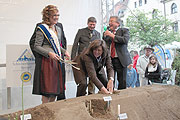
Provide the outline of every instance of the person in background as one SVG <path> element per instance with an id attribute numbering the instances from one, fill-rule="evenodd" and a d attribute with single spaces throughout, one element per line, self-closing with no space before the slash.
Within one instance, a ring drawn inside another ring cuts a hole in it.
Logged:
<path id="1" fill-rule="evenodd" d="M 139 74 L 137 72 L 137 68 L 136 68 L 138 57 L 139 59 L 138 51 L 134 51 L 133 63 L 133 67 L 136 71 L 137 75 L 137 80 L 135 84 L 136 87 L 139 87 L 140 85 L 139 78 Z"/>
<path id="2" fill-rule="evenodd" d="M 43 19 L 42 23 L 38 26 L 35 32 L 35 37 L 34 46 L 30 48 L 36 53 L 35 58 L 35 69 L 34 73 L 33 90 L 32 94 L 42 95 L 42 103 L 52 102 L 55 101 L 56 97 L 57 96 L 64 92 L 65 86 L 62 73 L 62 65 L 59 61 L 61 57 L 62 59 L 62 55 L 67 55 L 65 56 L 70 57 L 67 51 L 61 47 L 62 29 L 56 25 L 58 21 L 59 17 L 59 12 L 56 6 L 52 5 L 48 5 L 42 11 Z"/>
<path id="3" fill-rule="evenodd" d="M 85 28 L 79 29 L 74 40 L 74 42 L 72 48 L 71 54 L 71 58 L 73 61 L 75 57 L 79 55 L 80 55 L 80 54 L 83 50 L 88 48 L 89 44 L 93 41 L 97 39 L 100 39 L 100 34 L 96 29 L 95 31 L 96 24 L 97 22 L 95 17 L 89 17 L 87 21 L 87 27 Z M 95 87 L 91 80 L 89 78 L 88 90 L 88 94 L 91 94 L 95 92 Z"/>
<path id="4" fill-rule="evenodd" d="M 131 65 L 128 65 L 127 70 L 127 74 L 126 87 L 129 88 L 134 88 L 135 86 L 135 84 L 137 80 L 137 75 L 136 71 L 133 67 L 133 64 L 129 64 Z"/>
<path id="5" fill-rule="evenodd" d="M 76 67 L 80 68 L 80 70 L 75 69 L 73 68 L 74 75 L 75 81 L 77 85 L 77 93 L 76 95 L 77 97 L 86 95 L 87 81 L 87 79 L 85 78 L 89 77 L 99 90 L 104 93 L 108 94 L 113 92 L 113 88 L 114 72 L 112 67 L 111 60 L 110 56 L 107 50 L 105 42 L 102 40 L 94 40 L 89 46 L 86 50 L 85 50 L 78 56 L 73 60 L 78 63 L 76 65 Z M 107 79 L 104 69 L 104 67 L 106 67 L 107 73 Z"/>
<path id="6" fill-rule="evenodd" d="M 149 62 L 146 68 L 145 75 L 146 78 L 148 78 L 148 84 L 152 84 L 152 82 L 159 83 L 161 83 L 161 76 L 162 70 L 160 64 L 159 64 L 156 56 L 152 54 L 151 56 L 150 54 L 149 61 Z"/>
<path id="7" fill-rule="evenodd" d="M 111 16 L 109 22 L 109 29 L 106 30 L 103 35 L 103 39 L 106 43 L 111 54 L 111 56 L 113 67 L 115 74 L 117 71 L 117 79 L 119 84 L 118 85 L 118 90 L 121 89 L 126 89 L 126 84 L 127 66 L 131 63 L 132 63 L 130 56 L 130 54 L 127 48 L 128 46 L 128 42 L 130 37 L 129 32 L 130 31 L 126 28 L 120 28 L 121 19 L 117 16 Z"/>
<path id="8" fill-rule="evenodd" d="M 146 66 L 147 66 L 149 62 L 149 58 L 152 53 L 153 53 L 154 49 L 150 46 L 149 45 L 144 47 L 145 53 L 145 54 L 139 57 L 137 61 L 137 66 L 136 64 L 137 71 L 139 75 L 140 86 L 143 86 L 148 85 L 148 80 L 145 76 L 145 74 Z"/>

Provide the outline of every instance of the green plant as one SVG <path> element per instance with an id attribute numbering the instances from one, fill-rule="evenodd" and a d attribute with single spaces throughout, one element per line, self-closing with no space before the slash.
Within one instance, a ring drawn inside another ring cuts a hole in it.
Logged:
<path id="1" fill-rule="evenodd" d="M 152 12 L 145 13 L 144 11 L 136 10 L 132 12 L 131 13 L 128 17 L 126 22 L 126 26 L 129 28 L 130 32 L 130 41 L 129 41 L 132 45 L 136 45 L 140 46 L 145 45 L 152 45 L 150 46 L 159 45 L 163 45 L 169 43 L 173 41 L 178 41 L 180 40 L 180 36 L 179 32 L 173 32 L 171 28 L 172 28 L 172 24 L 173 24 L 171 20 L 164 17 L 160 11 L 156 11 L 156 15 L 154 17 L 150 17 L 152 16 Z"/>
<path id="2" fill-rule="evenodd" d="M 14 118 L 13 116 L 13 120 L 18 120 L 18 114 L 16 113 Z M 8 116 L 8 120 L 11 120 L 11 118 L 9 114 Z"/>
<path id="3" fill-rule="evenodd" d="M 16 118 L 14 118 L 14 120 L 18 120 L 18 114 L 16 112 Z"/>
<path id="4" fill-rule="evenodd" d="M 23 100 L 24 96 L 23 93 L 24 95 L 24 88 L 23 90 L 24 86 L 24 78 L 22 81 L 22 116 L 23 114 L 22 119 L 24 120 L 24 98 Z"/>
<path id="5" fill-rule="evenodd" d="M 180 52 L 178 51 L 177 50 L 176 56 L 173 62 L 172 67 L 173 70 L 177 70 L 176 71 L 175 84 L 178 85 L 180 85 Z"/>

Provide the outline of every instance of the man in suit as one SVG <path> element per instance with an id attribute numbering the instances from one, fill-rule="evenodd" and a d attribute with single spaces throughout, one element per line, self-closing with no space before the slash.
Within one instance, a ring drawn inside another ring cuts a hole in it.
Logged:
<path id="1" fill-rule="evenodd" d="M 34 50 L 34 44 L 36 36 L 36 34 L 37 26 L 41 24 L 42 23 L 38 23 L 38 25 L 37 23 L 33 34 L 29 42 L 29 44 L 34 56 L 37 57 L 38 57 L 38 52 L 37 54 Z M 64 33 L 62 24 L 61 23 L 57 23 L 56 25 L 61 28 L 62 34 L 61 39 L 61 43 L 60 43 L 62 47 L 62 48 L 66 49 L 66 44 L 67 46 L 66 42 L 66 38 Z M 62 63 L 62 74 L 63 78 L 62 76 L 63 80 L 63 83 L 65 83 L 66 76 L 65 75 L 65 65 L 66 64 Z M 63 94 L 62 92 L 59 96 L 58 94 L 57 100 L 61 100 L 66 98 L 65 95 L 65 91 L 63 91 Z M 64 55 L 61 56 L 64 57 Z M 65 84 L 64 85 L 65 87 Z"/>
<path id="2" fill-rule="evenodd" d="M 130 54 L 127 48 L 129 39 L 130 38 L 129 34 L 129 30 L 126 28 L 120 28 L 121 19 L 117 16 L 111 16 L 109 21 L 109 25 L 108 29 L 104 32 L 103 37 L 109 49 L 110 50 L 113 67 L 115 74 L 117 71 L 117 79 L 119 83 L 118 88 L 119 89 L 126 89 L 126 82 L 127 66 L 132 63 L 130 56 Z"/>
<path id="3" fill-rule="evenodd" d="M 71 58 L 73 61 L 75 57 L 79 55 L 80 55 L 80 54 L 83 50 L 88 48 L 89 44 L 93 41 L 97 39 L 100 39 L 100 34 L 99 32 L 95 30 L 96 24 L 97 22 L 95 17 L 89 17 L 87 23 L 88 26 L 85 28 L 79 29 L 74 40 L 73 47 L 72 45 Z M 88 87 L 88 93 L 90 94 L 94 93 L 95 89 L 94 85 L 91 81 L 92 80 L 88 80 L 91 82 L 89 82 Z"/>

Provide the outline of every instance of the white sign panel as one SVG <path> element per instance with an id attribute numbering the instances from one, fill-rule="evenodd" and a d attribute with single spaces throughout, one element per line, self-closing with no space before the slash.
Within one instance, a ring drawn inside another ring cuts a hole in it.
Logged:
<path id="1" fill-rule="evenodd" d="M 6 48 L 6 69 L 7 87 L 20 86 L 22 85 L 22 80 L 24 80 L 24 85 L 32 85 L 33 80 L 33 76 L 35 63 L 35 59 L 28 45 L 7 45 Z"/>
<path id="2" fill-rule="evenodd" d="M 121 113 L 123 114 L 119 114 L 119 116 L 120 120 L 124 119 L 128 119 L 127 114 L 125 113 Z"/>
<path id="3" fill-rule="evenodd" d="M 103 97 L 104 101 L 111 101 L 112 99 L 112 97 L 110 96 L 105 96 L 107 97 Z"/>
<path id="4" fill-rule="evenodd" d="M 28 120 L 32 119 L 31 114 L 25 114 L 24 116 L 24 120 Z M 21 120 L 23 120 L 23 115 L 20 116 Z"/>

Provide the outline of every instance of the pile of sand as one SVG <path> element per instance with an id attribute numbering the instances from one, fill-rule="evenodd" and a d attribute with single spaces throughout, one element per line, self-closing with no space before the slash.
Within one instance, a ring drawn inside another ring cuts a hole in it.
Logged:
<path id="1" fill-rule="evenodd" d="M 121 107 L 121 113 L 126 113 L 129 120 L 180 120 L 180 87 L 176 86 L 156 85 L 148 86 L 144 87 L 134 88 L 117 91 L 115 91 L 113 95 L 98 94 L 81 97 L 70 99 L 55 102 L 46 104 L 40 105 L 36 107 L 25 110 L 25 114 L 31 114 L 33 120 L 91 120 L 95 119 L 102 120 L 117 120 L 118 112 L 118 103 Z M 108 105 L 103 99 L 104 96 L 111 96 L 112 100 L 109 108 Z M 13 119 L 18 115 L 22 114 L 21 111 L 14 113 L 8 115 Z M 8 118 L 7 115 L 0 116 L 0 117 L 4 117 Z"/>

